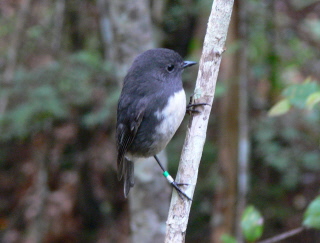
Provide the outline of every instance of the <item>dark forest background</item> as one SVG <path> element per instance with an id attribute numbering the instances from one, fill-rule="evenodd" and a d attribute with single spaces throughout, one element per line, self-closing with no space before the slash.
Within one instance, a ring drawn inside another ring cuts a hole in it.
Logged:
<path id="1" fill-rule="evenodd" d="M 187 60 L 199 61 L 212 1 L 206 0 L 122 0 L 2 0 L 0 6 L 0 242 L 130 242 L 162 242 L 171 190 L 154 161 L 142 164 L 149 173 L 137 172 L 137 183 L 128 200 L 124 200 L 122 185 L 116 178 L 115 122 L 117 102 L 123 77 L 135 56 L 151 47 L 166 47 L 177 51 Z M 239 215 L 246 205 L 254 205 L 264 217 L 264 232 L 262 238 L 267 238 L 300 226 L 307 206 L 320 192 L 320 108 L 320 1 L 310 0 L 246 0 L 236 1 L 216 90 L 215 98 L 186 237 L 187 242 L 220 242 L 222 234 L 239 235 Z M 162 156 L 167 159 L 170 173 L 175 176 L 188 118 L 182 125 Z M 320 242 L 320 231 L 306 230 L 284 242 Z M 197 66 L 185 71 L 183 78 L 187 96 L 192 94 L 197 74 Z M 142 236 L 147 232 L 158 231 L 152 236 Z M 248 184 L 240 184 L 244 179 Z"/>

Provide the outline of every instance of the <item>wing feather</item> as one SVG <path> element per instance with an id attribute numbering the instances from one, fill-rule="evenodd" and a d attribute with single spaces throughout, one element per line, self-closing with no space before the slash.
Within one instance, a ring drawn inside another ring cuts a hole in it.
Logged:
<path id="1" fill-rule="evenodd" d="M 128 164 L 124 161 L 125 159 L 124 157 L 127 152 L 137 133 L 139 127 L 142 121 L 145 109 L 145 108 L 144 104 L 143 106 L 139 106 L 139 109 L 135 109 L 138 111 L 136 113 L 132 112 L 133 116 L 126 117 L 126 119 L 122 119 L 121 121 L 118 121 L 117 132 L 117 145 L 118 155 L 117 160 L 118 174 L 118 178 L 120 181 L 123 177 L 128 175 L 127 170 L 132 171 L 134 170 L 130 168 L 126 168 Z M 125 178 L 126 181 L 130 181 L 129 178 Z M 119 114 L 118 117 L 119 119 Z"/>

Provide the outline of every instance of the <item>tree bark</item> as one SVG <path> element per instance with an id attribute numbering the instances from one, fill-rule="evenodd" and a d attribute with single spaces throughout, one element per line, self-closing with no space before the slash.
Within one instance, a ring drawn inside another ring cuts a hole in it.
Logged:
<path id="1" fill-rule="evenodd" d="M 249 175 L 248 171 L 249 165 L 250 143 L 249 134 L 249 125 L 248 104 L 249 100 L 248 69 L 248 42 L 247 13 L 248 6 L 246 0 L 240 0 L 238 6 L 238 31 L 241 42 L 240 48 L 239 59 L 242 62 L 238 62 L 239 78 L 239 105 L 238 120 L 239 124 L 238 126 L 239 130 L 238 147 L 238 170 L 237 176 L 238 180 L 237 191 L 236 222 L 236 234 L 237 242 L 243 242 L 242 230 L 240 225 L 242 214 L 246 206 L 247 197 L 249 182 Z"/>
<path id="2" fill-rule="evenodd" d="M 228 89 L 221 102 L 220 112 L 219 147 L 219 173 L 221 181 L 217 186 L 213 203 L 214 207 L 213 215 L 214 221 L 211 238 L 211 242 L 219 242 L 223 234 L 235 235 L 238 242 L 243 242 L 242 235 L 242 231 L 240 227 L 241 216 L 246 204 L 246 198 L 248 187 L 248 160 L 250 145 L 249 146 L 248 127 L 248 88 L 247 65 L 246 18 L 246 4 L 242 1 L 235 5 L 235 11 L 231 23 L 227 43 L 233 44 L 240 40 L 240 47 L 237 52 L 229 53 L 223 60 L 222 66 L 224 73 L 223 79 Z"/>
<path id="3" fill-rule="evenodd" d="M 165 235 L 165 222 L 169 206 L 170 187 L 162 175 L 161 170 L 152 156 L 144 161 L 138 162 L 135 165 L 135 185 L 131 190 L 129 197 L 130 203 L 129 203 L 131 219 L 130 221 L 131 235 L 131 242 L 134 243 L 146 242 L 163 243 Z M 158 156 L 162 164 L 167 165 L 167 157 L 165 151 L 163 151 Z"/>
<path id="4" fill-rule="evenodd" d="M 98 4 L 100 11 L 100 19 L 101 33 L 104 44 L 105 54 L 105 59 L 110 62 L 113 66 L 114 73 L 119 83 L 122 84 L 123 78 L 127 72 L 134 58 L 139 54 L 155 46 L 154 43 L 151 20 L 149 2 L 148 0 L 139 0 L 135 1 L 127 0 L 98 0 Z"/>
<path id="5" fill-rule="evenodd" d="M 99 0 L 98 2 L 101 16 L 100 25 L 105 48 L 105 58 L 114 66 L 113 70 L 120 87 L 121 86 L 125 75 L 137 55 L 155 46 L 153 36 L 150 4 L 149 0 L 139 0 L 135 1 L 127 0 Z M 131 190 L 129 197 L 130 219 L 131 242 L 163 242 L 165 234 L 165 222 L 169 205 L 169 187 L 166 181 L 162 176 L 161 171 L 153 157 L 146 160 L 135 163 L 135 185 Z M 162 164 L 166 167 L 167 163 L 166 154 L 162 153 L 160 157 Z"/>
<path id="6" fill-rule="evenodd" d="M 212 10 L 209 19 L 207 31 L 204 42 L 204 46 L 200 62 L 194 97 L 196 103 L 200 103 L 205 102 L 211 105 L 213 102 L 216 82 L 226 39 L 228 27 L 230 22 L 233 4 L 234 0 L 215 0 L 212 6 Z M 206 133 L 211 107 L 212 106 L 204 106 L 201 114 L 192 116 L 189 123 L 186 137 L 181 157 L 176 181 L 179 183 L 185 183 L 190 184 L 183 188 L 188 196 L 192 197 L 194 192 L 198 174 L 198 170 L 202 153 L 203 147 L 206 137 Z M 186 231 L 191 204 L 192 202 L 185 199 L 181 199 L 176 192 L 173 192 L 167 223 L 166 237 L 165 242 L 172 242 L 176 243 L 185 241 Z"/>
<path id="7" fill-rule="evenodd" d="M 39 243 L 43 242 L 48 231 L 49 221 L 46 219 L 45 214 L 47 203 L 48 196 L 50 192 L 48 186 L 48 175 L 49 153 L 50 149 L 52 145 L 52 138 L 50 134 L 40 134 L 35 138 L 34 147 L 36 148 L 34 152 L 34 160 L 37 164 L 38 172 L 37 172 L 34 184 L 34 191 L 27 202 L 30 201 L 28 205 L 27 204 L 26 214 L 33 215 L 29 218 L 25 232 L 26 230 L 25 242 L 30 242 Z"/>

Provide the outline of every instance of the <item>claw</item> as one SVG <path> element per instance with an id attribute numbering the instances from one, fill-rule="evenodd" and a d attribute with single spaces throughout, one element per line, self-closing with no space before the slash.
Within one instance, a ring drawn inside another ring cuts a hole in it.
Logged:
<path id="1" fill-rule="evenodd" d="M 195 104 L 188 104 L 186 110 L 189 115 L 197 113 L 197 114 L 201 113 L 201 111 L 193 108 L 196 106 L 205 105 L 210 105 L 207 103 L 197 103 Z"/>
<path id="2" fill-rule="evenodd" d="M 181 199 L 183 199 L 184 196 L 186 198 L 191 201 L 193 200 L 188 196 L 180 189 L 178 185 L 189 185 L 187 184 L 183 184 L 185 183 L 179 184 L 181 183 L 177 184 L 174 180 L 171 184 L 176 190 Z"/>
<path id="3" fill-rule="evenodd" d="M 207 103 L 198 103 L 196 104 L 188 104 L 186 110 L 186 111 L 189 115 L 197 113 L 197 114 L 201 113 L 201 111 L 193 108 L 196 106 L 205 105 L 210 105 Z"/>
<path id="4" fill-rule="evenodd" d="M 191 184 L 187 183 L 176 183 L 177 186 L 189 186 Z"/>
<path id="5" fill-rule="evenodd" d="M 189 104 L 187 105 L 186 110 L 189 115 L 197 113 L 197 114 L 201 113 L 201 111 L 194 108 L 197 106 L 201 106 L 208 105 L 210 106 L 210 104 L 206 103 L 194 103 L 193 94 L 190 98 Z"/>
<path id="6" fill-rule="evenodd" d="M 203 105 L 209 105 L 210 107 L 210 104 L 206 103 L 190 103 L 187 105 L 187 109 L 190 109 L 191 107 Z"/>

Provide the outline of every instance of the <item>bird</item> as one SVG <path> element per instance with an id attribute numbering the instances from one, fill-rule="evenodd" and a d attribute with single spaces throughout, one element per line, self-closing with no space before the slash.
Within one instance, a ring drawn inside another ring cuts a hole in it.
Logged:
<path id="1" fill-rule="evenodd" d="M 117 149 L 117 177 L 120 182 L 123 178 L 124 197 L 127 198 L 130 190 L 134 185 L 134 162 L 142 158 L 154 157 L 162 170 L 164 175 L 172 186 L 176 189 L 180 197 L 184 197 L 191 200 L 180 188 L 181 184 L 176 183 L 169 173 L 165 170 L 157 156 L 167 145 L 179 127 L 186 113 L 186 95 L 182 83 L 182 73 L 185 68 L 195 65 L 197 62 L 189 61 L 184 61 L 182 57 L 176 52 L 172 50 L 164 48 L 156 48 L 145 51 L 135 58 L 124 79 L 117 109 L 116 135 Z"/>

